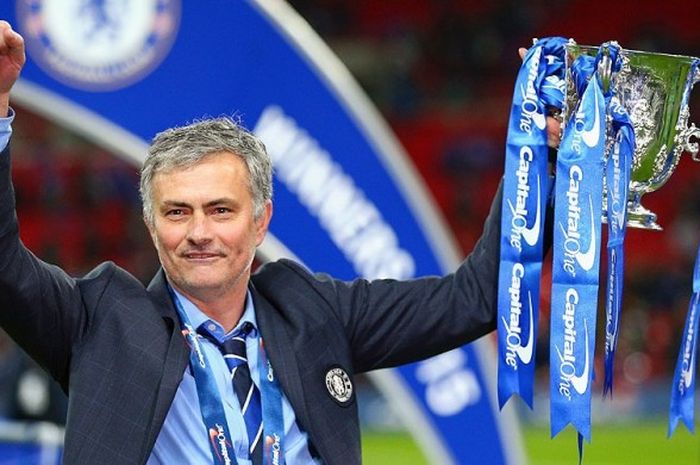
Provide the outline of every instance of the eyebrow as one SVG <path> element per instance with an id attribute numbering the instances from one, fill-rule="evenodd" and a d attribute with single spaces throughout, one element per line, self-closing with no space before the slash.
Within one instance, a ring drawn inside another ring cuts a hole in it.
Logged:
<path id="1" fill-rule="evenodd" d="M 239 203 L 234 200 L 235 199 L 224 197 L 212 200 L 204 204 L 205 209 L 206 208 L 218 205 L 225 204 L 232 205 L 230 204 L 236 205 Z M 191 204 L 183 201 L 171 200 L 166 200 L 162 202 L 162 206 L 167 207 L 191 207 Z"/>

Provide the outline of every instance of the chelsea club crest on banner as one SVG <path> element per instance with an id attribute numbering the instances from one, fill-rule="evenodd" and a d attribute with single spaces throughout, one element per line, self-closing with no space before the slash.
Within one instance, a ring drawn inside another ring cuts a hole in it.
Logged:
<path id="1" fill-rule="evenodd" d="M 45 72 L 55 79 L 74 88 L 91 91 L 108 91 L 123 88 L 143 78 L 156 68 L 169 52 L 176 35 L 180 19 L 180 0 L 17 0 L 17 14 L 20 32 L 25 36 L 28 53 Z"/>

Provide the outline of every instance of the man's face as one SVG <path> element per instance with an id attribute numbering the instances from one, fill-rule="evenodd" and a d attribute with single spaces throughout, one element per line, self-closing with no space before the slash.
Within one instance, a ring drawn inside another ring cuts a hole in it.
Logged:
<path id="1" fill-rule="evenodd" d="M 249 186 L 249 173 L 243 160 L 229 153 L 223 152 L 210 155 L 192 167 L 156 174 L 153 179 L 152 192 L 154 223 L 149 229 L 161 262 L 172 284 L 186 295 L 202 300 L 224 296 L 231 292 L 244 292 L 250 275 L 250 269 L 256 248 L 264 239 L 272 212 L 270 201 L 259 218 L 255 220 L 253 202 Z"/>

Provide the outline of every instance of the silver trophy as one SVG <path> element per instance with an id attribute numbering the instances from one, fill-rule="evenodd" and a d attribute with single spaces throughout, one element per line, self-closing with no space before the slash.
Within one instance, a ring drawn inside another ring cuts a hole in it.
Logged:
<path id="1" fill-rule="evenodd" d="M 611 61 L 603 56 L 599 63 L 598 71 L 605 92 L 611 84 L 621 103 L 629 113 L 634 129 L 637 145 L 633 158 L 628 198 L 628 226 L 645 229 L 661 230 L 656 214 L 642 206 L 641 198 L 644 194 L 658 190 L 670 178 L 684 151 L 690 152 L 694 161 L 700 161 L 698 143 L 691 140 L 700 137 L 700 131 L 693 123 L 688 127 L 689 112 L 688 99 L 693 86 L 700 78 L 697 65 L 698 59 L 693 57 L 621 49 L 622 66 L 619 72 L 613 73 L 611 69 Z M 571 74 L 571 64 L 581 53 L 595 57 L 600 47 L 583 46 L 571 41 L 567 46 L 566 69 L 567 90 L 563 114 L 565 123 L 578 104 L 578 97 Z M 608 140 L 608 147 L 613 141 Z"/>

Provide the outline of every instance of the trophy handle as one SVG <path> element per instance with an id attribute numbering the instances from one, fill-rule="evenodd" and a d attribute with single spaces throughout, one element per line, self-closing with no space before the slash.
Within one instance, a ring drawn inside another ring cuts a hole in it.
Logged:
<path id="1" fill-rule="evenodd" d="M 697 128 L 693 122 L 690 126 L 685 128 L 680 134 L 680 138 L 683 150 L 691 154 L 692 159 L 697 162 L 700 161 L 700 156 L 698 152 L 700 151 L 700 144 L 695 141 L 691 141 L 691 137 L 696 139 L 700 138 L 700 128 Z M 700 68 L 696 59 L 696 61 L 693 66 L 693 71 L 692 76 L 689 76 L 689 85 L 685 93 L 688 94 L 694 85 L 700 81 Z M 689 96 L 684 94 L 684 98 L 686 118 L 688 117 L 687 103 Z"/>
<path id="2" fill-rule="evenodd" d="M 700 150 L 700 144 L 695 141 L 691 141 L 691 137 L 696 139 L 700 138 L 700 128 L 697 128 L 693 122 L 681 135 L 681 138 L 684 150 L 691 154 L 692 159 L 697 162 L 700 161 L 700 156 L 698 153 Z"/>
<path id="3" fill-rule="evenodd" d="M 613 74 L 612 69 L 612 61 L 610 57 L 610 51 L 608 45 L 604 44 L 601 48 L 601 58 L 598 64 L 598 72 L 601 82 L 601 86 L 604 93 L 606 93 L 609 91 L 612 81 Z M 617 41 L 612 43 L 617 44 Z"/>
<path id="4" fill-rule="evenodd" d="M 700 156 L 698 153 L 700 149 L 698 142 L 691 142 L 690 138 L 700 138 L 700 131 L 693 122 L 682 134 L 683 146 L 684 150 L 690 153 L 693 160 L 697 162 L 700 161 Z M 691 85 L 688 87 L 692 88 L 696 83 L 700 82 L 700 66 L 695 66 L 693 70 L 693 75 L 690 77 Z"/>

